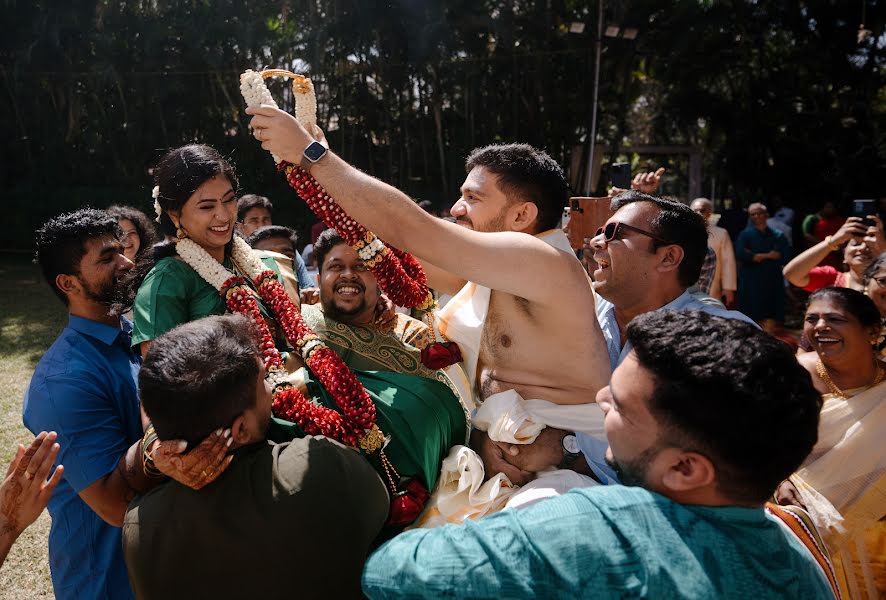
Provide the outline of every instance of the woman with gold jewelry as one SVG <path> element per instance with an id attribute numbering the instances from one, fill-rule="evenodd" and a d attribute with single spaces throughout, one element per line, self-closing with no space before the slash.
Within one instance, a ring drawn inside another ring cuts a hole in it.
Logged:
<path id="1" fill-rule="evenodd" d="M 881 335 L 881 317 L 873 301 L 860 292 L 846 288 L 829 287 L 817 291 L 810 296 L 803 330 L 815 350 L 799 357 L 800 363 L 810 372 L 815 386 L 823 395 L 818 442 L 800 470 L 778 489 L 777 500 L 801 504 L 808 510 L 829 546 L 844 596 L 848 598 L 886 598 L 886 452 L 882 451 L 886 433 L 886 370 L 877 353 Z"/>

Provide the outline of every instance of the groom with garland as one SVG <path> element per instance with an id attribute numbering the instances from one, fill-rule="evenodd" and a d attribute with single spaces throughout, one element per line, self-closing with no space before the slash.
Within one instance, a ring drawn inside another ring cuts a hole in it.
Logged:
<path id="1" fill-rule="evenodd" d="M 313 248 L 317 259 L 320 305 L 301 305 L 302 315 L 307 325 L 352 369 L 360 373 L 361 380 L 374 379 L 388 383 L 379 387 L 375 397 L 380 427 L 396 441 L 388 446 L 387 452 L 399 470 L 416 474 L 428 490 L 433 489 L 439 475 L 441 463 L 453 445 L 465 443 L 470 426 L 469 395 L 456 386 L 458 380 L 442 370 L 433 370 L 423 364 L 421 354 L 431 341 L 427 324 L 397 312 L 395 318 L 382 324 L 377 323 L 377 307 L 380 290 L 376 279 L 353 249 L 332 229 L 322 232 Z M 303 392 L 325 404 L 331 403 L 328 392 L 313 381 L 305 368 L 290 378 Z M 275 420 L 275 430 L 284 422 Z"/>
<path id="2" fill-rule="evenodd" d="M 313 186 L 311 175 L 353 220 L 371 230 L 391 246 L 411 253 L 421 260 L 430 286 L 441 293 L 457 294 L 440 314 L 440 333 L 459 344 L 464 360 L 463 364 L 477 401 L 498 420 L 499 401 L 533 402 L 546 413 L 534 421 L 549 428 L 533 434 L 546 443 L 552 435 L 563 448 L 563 465 L 604 481 L 614 475 L 605 463 L 588 464 L 563 435 L 568 428 L 594 434 L 605 448 L 602 411 L 593 402 L 598 390 L 608 383 L 610 369 L 605 342 L 595 315 L 595 300 L 589 279 L 558 226 L 569 192 L 563 171 L 547 153 L 525 144 L 492 145 L 474 150 L 466 161 L 467 177 L 461 187 L 461 196 L 451 210 L 457 224 L 432 218 L 400 191 L 359 171 L 322 146 L 289 114 L 268 106 L 248 108 L 255 137 L 262 142 L 262 147 L 289 164 L 302 166 L 289 174 L 290 184 L 302 193 Z M 520 486 L 535 476 L 506 462 L 501 447 L 476 426 L 471 440 L 488 477 L 501 474 Z M 536 438 L 521 438 L 524 443 Z"/>

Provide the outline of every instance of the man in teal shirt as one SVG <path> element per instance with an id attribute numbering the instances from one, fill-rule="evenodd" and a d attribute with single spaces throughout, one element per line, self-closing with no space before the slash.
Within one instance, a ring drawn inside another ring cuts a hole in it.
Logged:
<path id="1" fill-rule="evenodd" d="M 363 590 L 370 598 L 433 597 L 756 598 L 833 598 L 824 570 L 801 541 L 763 508 L 776 486 L 799 466 L 816 442 L 821 398 L 786 346 L 749 324 L 700 312 L 655 311 L 633 319 L 625 332 L 633 349 L 596 397 L 604 413 L 609 446 L 606 456 L 625 484 L 579 489 L 522 510 L 507 510 L 478 521 L 404 533 L 385 544 L 367 560 L 363 575 Z"/>

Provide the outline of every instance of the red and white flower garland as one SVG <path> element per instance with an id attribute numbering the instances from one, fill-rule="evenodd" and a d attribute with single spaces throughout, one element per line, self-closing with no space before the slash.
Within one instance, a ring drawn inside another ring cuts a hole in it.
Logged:
<path id="1" fill-rule="evenodd" d="M 376 278 L 380 287 L 396 305 L 428 311 L 434 307 L 435 301 L 427 283 L 426 277 L 420 264 L 412 255 L 389 246 L 348 215 L 313 177 L 299 167 L 281 161 L 279 168 L 285 172 L 290 185 L 312 210 L 327 226 L 336 230 L 348 244 L 352 246 Z"/>
<path id="2" fill-rule="evenodd" d="M 341 412 L 314 403 L 286 382 L 282 358 L 274 343 L 270 329 L 261 314 L 255 297 L 243 278 L 231 273 L 197 244 L 188 238 L 177 242 L 178 255 L 203 278 L 221 293 L 231 311 L 248 317 L 258 328 L 260 349 L 270 378 L 277 386 L 274 393 L 273 409 L 276 415 L 297 424 L 307 433 L 313 435 L 322 434 L 372 454 L 382 447 L 384 436 L 375 424 L 375 406 L 365 389 L 350 369 L 307 325 L 272 271 L 267 270 L 245 241 L 234 236 L 232 258 L 246 273 L 273 314 L 288 341 L 298 349 L 306 363 L 335 401 Z"/>
<path id="3" fill-rule="evenodd" d="M 407 253 L 387 246 L 371 232 L 355 221 L 328 195 L 319 183 L 302 169 L 281 161 L 274 156 L 279 168 L 285 171 L 289 183 L 314 212 L 327 226 L 335 229 L 349 245 L 357 251 L 360 257 L 375 276 L 381 288 L 396 305 L 430 311 L 436 305 L 433 295 L 428 287 L 424 272 L 417 260 Z M 265 105 L 277 106 L 264 81 L 264 77 L 281 76 L 292 78 L 296 120 L 309 130 L 316 122 L 316 97 L 311 79 L 285 70 L 271 69 L 258 72 L 249 69 L 240 75 L 241 94 L 249 107 Z"/>

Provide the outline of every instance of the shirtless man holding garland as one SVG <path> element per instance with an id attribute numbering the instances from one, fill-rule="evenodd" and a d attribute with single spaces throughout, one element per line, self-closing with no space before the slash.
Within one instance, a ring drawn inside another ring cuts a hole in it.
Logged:
<path id="1" fill-rule="evenodd" d="M 410 252 L 425 264 L 429 285 L 441 293 L 455 294 L 469 281 L 492 290 L 477 357 L 477 385 L 480 400 L 512 388 L 525 399 L 542 399 L 558 405 L 592 404 L 598 390 L 607 385 L 610 373 L 607 349 L 596 317 L 591 282 L 570 248 L 557 248 L 536 236 L 557 227 L 568 196 L 568 186 L 561 168 L 546 153 L 521 143 L 476 149 L 466 160 L 467 175 L 451 213 L 457 224 L 430 216 L 402 192 L 363 173 L 323 147 L 288 113 L 265 106 L 247 110 L 253 117 L 251 125 L 263 148 L 293 164 L 301 164 L 352 217 L 394 247 Z M 503 471 L 518 486 L 533 476 L 504 461 L 501 449 L 480 432 L 475 432 L 471 445 L 482 457 L 488 475 Z M 562 437 L 566 432 L 548 427 L 541 435 Z M 571 468 L 590 474 L 580 456 Z"/>

